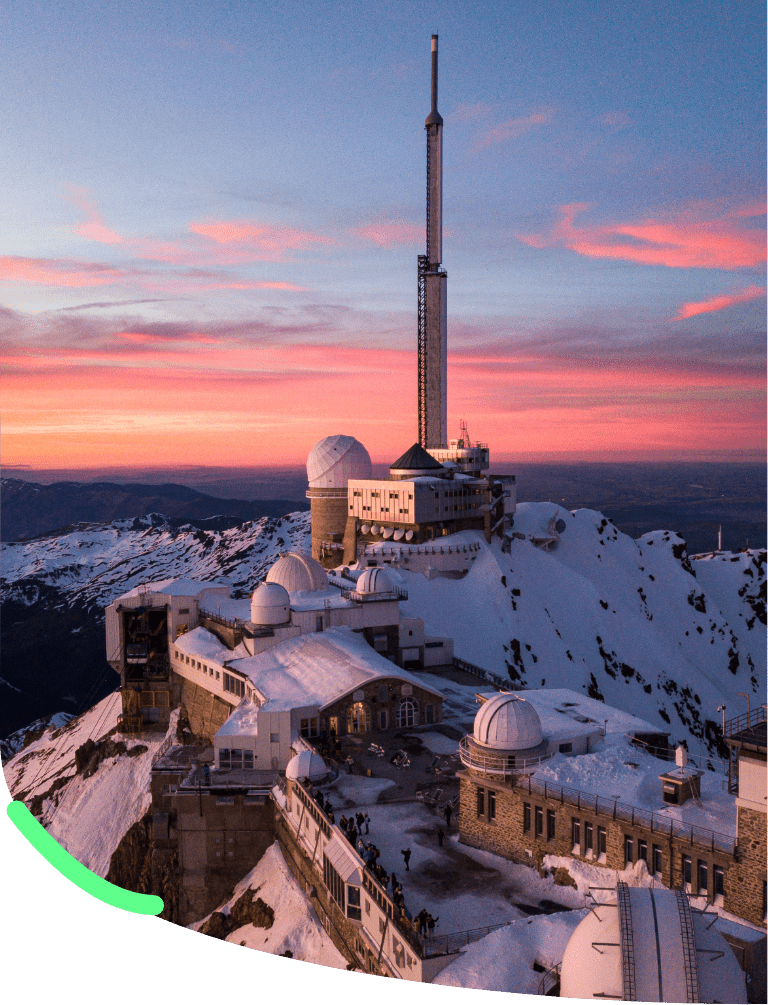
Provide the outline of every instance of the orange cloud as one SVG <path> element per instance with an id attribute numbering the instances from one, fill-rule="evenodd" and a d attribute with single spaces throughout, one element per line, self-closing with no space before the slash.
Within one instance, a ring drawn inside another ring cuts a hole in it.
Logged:
<path id="1" fill-rule="evenodd" d="M 765 206 L 742 207 L 712 219 L 703 218 L 703 207 L 699 206 L 673 214 L 669 220 L 649 220 L 638 223 L 623 223 L 578 227 L 574 225 L 574 217 L 588 208 L 589 204 L 575 203 L 560 207 L 560 220 L 549 234 L 515 235 L 523 242 L 533 247 L 565 247 L 585 257 L 619 259 L 640 263 L 680 268 L 701 268 L 730 269 L 755 267 L 766 260 L 765 239 L 762 232 L 744 225 L 741 221 L 765 212 Z"/>
<path id="2" fill-rule="evenodd" d="M 474 151 L 488 148 L 517 137 L 529 131 L 533 126 L 548 124 L 552 121 L 556 110 L 550 106 L 541 111 L 525 116 L 511 119 L 492 127 L 476 137 L 474 144 Z"/>
<path id="3" fill-rule="evenodd" d="M 101 216 L 96 209 L 86 198 L 84 191 L 71 186 L 70 190 L 69 199 L 81 208 L 87 216 L 87 221 L 75 227 L 75 232 L 81 236 L 100 243 L 113 244 L 125 244 L 125 240 L 115 232 L 104 226 Z"/>
<path id="4" fill-rule="evenodd" d="M 353 229 L 353 233 L 365 240 L 384 248 L 389 248 L 395 245 L 404 244 L 416 244 L 424 241 L 425 234 L 423 226 L 405 222 L 378 222 L 359 228 Z"/>
<path id="5" fill-rule="evenodd" d="M 102 263 L 88 263 L 62 259 L 38 259 L 10 256 L 0 256 L 0 282 L 13 283 L 26 283 L 50 286 L 79 287 L 100 285 L 117 282 L 125 277 L 125 273 Z"/>
<path id="6" fill-rule="evenodd" d="M 717 311 L 727 308 L 736 304 L 753 300 L 765 295 L 765 289 L 752 285 L 746 289 L 735 293 L 712 297 L 700 302 L 692 302 L 684 304 L 673 320 L 681 320 L 695 316 L 699 314 Z"/>
<path id="7" fill-rule="evenodd" d="M 221 245 L 246 247 L 251 259 L 263 261 L 283 261 L 288 250 L 304 250 L 314 244 L 332 245 L 336 243 L 335 239 L 294 228 L 260 224 L 244 221 L 221 221 L 212 223 L 190 223 L 189 230 Z"/>

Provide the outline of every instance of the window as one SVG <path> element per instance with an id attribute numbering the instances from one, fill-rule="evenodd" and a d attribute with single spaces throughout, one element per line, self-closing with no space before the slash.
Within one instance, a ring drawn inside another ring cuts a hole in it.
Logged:
<path id="1" fill-rule="evenodd" d="M 270 742 L 273 743 L 279 743 L 279 739 L 280 739 L 279 733 L 270 733 Z"/>
<path id="2" fill-rule="evenodd" d="M 388 726 L 388 715 L 386 710 L 382 709 L 379 712 L 379 728 L 382 730 L 386 730 Z"/>
<path id="3" fill-rule="evenodd" d="M 216 680 L 219 680 L 220 678 L 220 673 L 221 672 L 217 671 L 215 673 Z"/>
<path id="4" fill-rule="evenodd" d="M 572 850 L 576 853 L 580 853 L 580 833 L 581 829 L 579 820 L 575 818 L 572 818 Z"/>
<path id="5" fill-rule="evenodd" d="M 698 896 L 708 896 L 708 863 L 704 861 L 698 860 L 697 879 Z"/>
<path id="6" fill-rule="evenodd" d="M 547 841 L 555 839 L 555 822 L 556 820 L 555 811 L 548 809 L 547 812 Z"/>
<path id="7" fill-rule="evenodd" d="M 496 793 L 490 790 L 488 792 L 488 820 L 491 821 L 496 819 Z"/>
<path id="8" fill-rule="evenodd" d="M 640 839 L 638 842 L 638 849 L 637 858 L 639 862 L 641 860 L 648 864 L 648 856 L 647 841 Z"/>
<path id="9" fill-rule="evenodd" d="M 425 718 L 427 724 L 432 724 L 434 721 L 434 707 L 432 704 L 428 704 L 425 710 L 426 714 Z"/>
<path id="10" fill-rule="evenodd" d="M 624 842 L 624 860 L 625 868 L 632 865 L 634 860 L 634 842 L 633 837 L 629 835 L 625 835 Z"/>
<path id="11" fill-rule="evenodd" d="M 485 790 L 479 786 L 476 791 L 476 802 L 477 816 L 481 817 L 485 815 Z"/>
<path id="12" fill-rule="evenodd" d="M 388 684 L 379 684 L 379 693 L 378 697 L 380 702 L 388 702 L 389 698 Z"/>
<path id="13" fill-rule="evenodd" d="M 203 664 L 203 672 L 204 674 L 208 674 L 208 669 L 207 665 Z"/>
<path id="14" fill-rule="evenodd" d="M 190 663 L 190 659 L 188 655 L 185 657 L 185 661 L 187 665 Z"/>
<path id="15" fill-rule="evenodd" d="M 584 826 L 585 850 L 585 854 L 591 857 L 593 850 L 593 826 L 591 822 L 585 821 Z"/>
<path id="16" fill-rule="evenodd" d="M 598 853 L 598 860 L 604 862 L 607 854 L 607 837 L 606 828 L 598 826 L 597 833 L 597 839 L 598 845 L 597 849 Z"/>
<path id="17" fill-rule="evenodd" d="M 323 877 L 325 885 L 334 901 L 337 903 L 343 912 L 345 911 L 345 884 L 325 854 L 323 856 Z M 359 898 L 357 907 L 359 907 Z"/>
<path id="18" fill-rule="evenodd" d="M 300 735 L 305 738 L 313 738 L 318 736 L 318 718 L 302 718 L 300 721 Z"/>
<path id="19" fill-rule="evenodd" d="M 652 856 L 652 871 L 654 876 L 661 877 L 662 873 L 662 851 L 661 847 L 657 845 L 653 845 Z"/>
<path id="20" fill-rule="evenodd" d="M 572 752 L 573 746 L 571 742 L 567 742 L 569 743 L 564 743 L 559 745 L 559 752 L 564 754 Z"/>
<path id="21" fill-rule="evenodd" d="M 535 807 L 535 833 L 536 837 L 541 837 L 543 833 L 543 811 L 541 807 Z"/>
<path id="22" fill-rule="evenodd" d="M 363 702 L 356 702 L 349 707 L 347 718 L 347 726 L 349 734 L 354 734 L 367 732 L 371 729 L 370 710 L 367 704 Z"/>
<path id="23" fill-rule="evenodd" d="M 227 748 L 221 748 L 219 751 L 219 765 L 220 769 L 226 769 L 230 768 L 231 764 L 230 755 L 230 750 Z"/>
<path id="24" fill-rule="evenodd" d="M 724 871 L 722 866 L 713 865 L 713 887 L 714 903 L 719 906 L 722 906 L 724 895 Z"/>
<path id="25" fill-rule="evenodd" d="M 352 885 L 347 885 L 347 917 L 353 920 L 361 921 L 361 911 L 360 888 Z"/>
<path id="26" fill-rule="evenodd" d="M 692 868 L 691 858 L 687 856 L 682 856 L 682 877 L 685 891 L 689 893 L 691 892 Z"/>
<path id="27" fill-rule="evenodd" d="M 243 765 L 242 760 L 242 750 L 238 749 L 231 749 L 231 766 L 233 770 L 241 770 Z"/>
<path id="28" fill-rule="evenodd" d="M 190 608 L 187 607 L 183 608 L 179 608 L 178 614 L 187 614 L 189 613 L 189 609 Z"/>
<path id="29" fill-rule="evenodd" d="M 399 704 L 396 711 L 396 725 L 398 728 L 415 726 L 419 726 L 419 714 L 418 703 L 413 698 L 405 698 Z"/>
<path id="30" fill-rule="evenodd" d="M 253 770 L 254 764 L 254 752 L 251 750 L 243 750 L 243 765 L 244 769 L 249 770 Z"/>
<path id="31" fill-rule="evenodd" d="M 528 803 L 524 803 L 523 810 L 523 832 L 530 832 L 531 828 L 531 805 Z"/>
<path id="32" fill-rule="evenodd" d="M 315 622 L 315 632 L 323 632 L 323 615 L 316 615 Z"/>

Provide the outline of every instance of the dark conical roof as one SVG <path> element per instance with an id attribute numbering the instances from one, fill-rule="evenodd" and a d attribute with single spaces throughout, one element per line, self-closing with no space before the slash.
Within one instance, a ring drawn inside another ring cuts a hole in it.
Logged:
<path id="1" fill-rule="evenodd" d="M 442 469 L 442 465 L 417 443 L 414 443 L 403 455 L 390 465 L 390 470 L 417 470 L 432 469 L 437 470 Z"/>

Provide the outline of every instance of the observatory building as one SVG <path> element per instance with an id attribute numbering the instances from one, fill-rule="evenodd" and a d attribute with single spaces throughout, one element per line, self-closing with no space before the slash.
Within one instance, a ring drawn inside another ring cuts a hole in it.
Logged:
<path id="1" fill-rule="evenodd" d="M 719 916 L 691 908 L 687 894 L 679 890 L 631 888 L 619 881 L 614 895 L 604 901 L 606 891 L 601 891 L 602 902 L 592 898 L 589 912 L 572 934 L 562 960 L 560 974 L 560 997 L 572 998 L 657 1002 L 715 1002 L 746 1003 L 748 999 L 744 975 L 727 941 L 713 925 Z"/>

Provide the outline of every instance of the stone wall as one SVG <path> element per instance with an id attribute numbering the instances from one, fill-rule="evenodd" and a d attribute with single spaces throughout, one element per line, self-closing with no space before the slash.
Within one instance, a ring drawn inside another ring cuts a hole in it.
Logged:
<path id="1" fill-rule="evenodd" d="M 363 686 L 327 708 L 324 712 L 326 727 L 330 732 L 331 718 L 336 718 L 338 725 L 337 732 L 339 736 L 347 734 L 347 717 L 349 708 L 357 701 L 363 700 L 370 710 L 371 724 L 371 731 L 379 731 L 379 712 L 386 709 L 388 722 L 387 730 L 396 730 L 395 717 L 397 708 L 400 702 L 405 696 L 401 694 L 403 681 L 399 679 L 385 681 L 379 680 Z M 442 718 L 442 698 L 413 685 L 412 696 L 418 702 L 420 711 L 420 725 L 424 725 L 426 720 L 426 705 L 433 705 L 433 722 L 440 722 Z M 380 701 L 380 684 L 387 684 L 387 701 Z M 353 698 L 353 694 L 359 694 L 362 691 L 363 698 Z"/>
<path id="2" fill-rule="evenodd" d="M 311 555 L 327 569 L 334 568 L 342 564 L 344 557 L 343 548 L 325 551 L 322 546 L 324 542 L 333 542 L 343 545 L 344 537 L 347 524 L 348 506 L 346 490 L 329 490 L 327 495 L 321 494 L 323 490 L 311 489 L 310 503 L 311 511 Z"/>
<path id="3" fill-rule="evenodd" d="M 746 807 L 740 806 L 737 811 L 738 845 L 738 862 L 733 871 L 734 875 L 730 884 L 726 886 L 725 909 L 755 924 L 765 926 L 766 920 L 764 911 L 766 876 L 766 813 Z"/>
<path id="4" fill-rule="evenodd" d="M 668 887 L 683 887 L 683 857 L 691 858 L 692 883 L 696 884 L 699 861 L 707 865 L 708 899 L 714 901 L 714 867 L 719 866 L 724 872 L 725 909 L 749 921 L 746 904 L 739 902 L 736 859 L 728 854 L 665 835 L 594 810 L 594 799 L 585 794 L 581 807 L 562 802 L 557 796 L 545 797 L 494 779 L 462 771 L 460 775 L 460 840 L 464 843 L 540 869 L 545 855 L 566 856 L 611 870 L 623 870 L 627 865 L 625 858 L 625 838 L 632 838 L 632 863 L 638 860 L 641 842 L 645 842 L 649 872 L 652 868 L 654 845 L 661 852 L 661 882 Z M 586 851 L 586 826 L 592 824 L 592 855 Z M 579 846 L 575 849 L 572 837 L 574 819 L 579 822 Z M 599 828 L 605 832 L 605 854 L 599 855 Z M 478 813 L 478 788 L 483 790 L 483 814 Z M 489 792 L 495 797 L 495 814 L 491 817 Z M 763 814 L 762 849 L 765 856 L 765 818 Z M 530 809 L 530 827 L 526 829 L 526 804 Z M 537 808 L 540 812 L 541 834 L 537 835 Z M 762 885 L 756 882 L 754 889 L 762 896 Z M 554 825 L 554 834 L 550 836 L 550 820 Z"/>
<path id="5" fill-rule="evenodd" d="M 179 675 L 171 672 L 172 683 L 176 697 L 175 706 L 181 705 L 183 714 L 187 717 L 193 734 L 202 742 L 213 743 L 213 736 L 230 715 L 235 705 L 227 702 L 206 689 Z"/>

